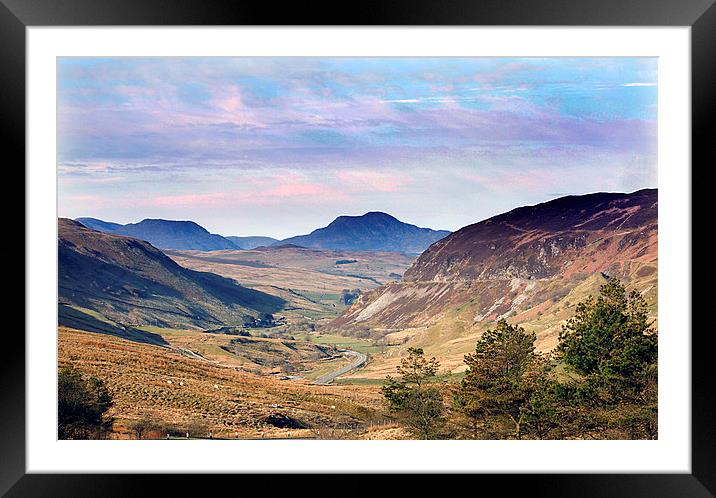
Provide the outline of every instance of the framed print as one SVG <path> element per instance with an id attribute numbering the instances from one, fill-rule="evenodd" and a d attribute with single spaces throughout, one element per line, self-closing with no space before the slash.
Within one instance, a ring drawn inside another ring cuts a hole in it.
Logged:
<path id="1" fill-rule="evenodd" d="M 314 14 L 321 6 L 276 11 L 256 3 L 124 3 L 74 1 L 3 2 L 3 121 L 8 150 L 26 167 L 26 290 L 25 339 L 12 335 L 3 380 L 3 491 L 15 495 L 129 493 L 141 482 L 122 473 L 471 473 L 490 480 L 509 472 L 542 495 L 712 496 L 716 487 L 710 353 L 714 340 L 693 321 L 692 278 L 692 166 L 711 158 L 716 8 L 707 0 L 678 7 L 642 0 L 613 5 L 546 1 L 534 5 L 364 3 L 351 18 Z M 142 478 L 166 484 L 167 475 Z"/>

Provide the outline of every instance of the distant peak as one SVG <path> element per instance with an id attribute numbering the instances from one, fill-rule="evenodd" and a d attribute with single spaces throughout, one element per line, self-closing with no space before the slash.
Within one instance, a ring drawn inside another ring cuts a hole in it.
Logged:
<path id="1" fill-rule="evenodd" d="M 198 225 L 197 223 L 189 220 L 170 220 L 162 219 L 146 218 L 139 222 L 140 223 L 166 223 L 183 224 L 187 224 Z"/>
<path id="2" fill-rule="evenodd" d="M 362 215 L 342 215 L 337 217 L 334 221 L 359 220 L 382 220 L 399 221 L 398 219 L 391 215 L 387 213 L 378 211 L 372 211 L 366 213 Z"/>
<path id="3" fill-rule="evenodd" d="M 388 213 L 377 211 L 372 211 L 364 214 L 362 217 L 367 218 L 384 218 L 396 220 L 398 219 Z"/>

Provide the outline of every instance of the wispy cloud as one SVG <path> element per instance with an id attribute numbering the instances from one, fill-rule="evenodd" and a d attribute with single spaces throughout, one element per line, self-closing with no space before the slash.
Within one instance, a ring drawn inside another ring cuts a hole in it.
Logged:
<path id="1" fill-rule="evenodd" d="M 635 82 L 631 83 L 625 83 L 620 86 L 627 87 L 653 87 L 657 86 L 657 83 L 649 82 Z"/>
<path id="2" fill-rule="evenodd" d="M 58 162 L 61 213 L 71 216 L 93 214 L 128 222 L 148 216 L 224 220 L 214 228 L 229 233 L 255 232 L 270 224 L 278 234 L 324 221 L 329 215 L 383 209 L 421 224 L 425 218 L 446 229 L 488 214 L 494 206 L 535 201 L 550 192 L 640 188 L 654 183 L 656 163 L 656 91 L 646 89 L 635 93 L 630 87 L 656 87 L 656 59 L 636 58 L 209 58 L 60 58 L 58 64 Z"/>

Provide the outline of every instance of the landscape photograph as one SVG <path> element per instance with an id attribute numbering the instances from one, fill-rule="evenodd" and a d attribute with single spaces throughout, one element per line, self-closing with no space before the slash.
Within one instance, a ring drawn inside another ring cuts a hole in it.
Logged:
<path id="1" fill-rule="evenodd" d="M 657 57 L 58 57 L 57 62 L 57 439 L 162 440 L 658 440 L 658 322 Z"/>

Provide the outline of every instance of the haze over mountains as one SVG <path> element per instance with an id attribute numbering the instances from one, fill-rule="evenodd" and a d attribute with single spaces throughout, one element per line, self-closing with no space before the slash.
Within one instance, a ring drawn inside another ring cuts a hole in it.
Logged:
<path id="1" fill-rule="evenodd" d="M 449 231 L 422 228 L 402 222 L 388 214 L 380 212 L 370 212 L 360 216 L 340 216 L 327 226 L 313 231 L 309 234 L 292 237 L 282 240 L 262 236 L 244 237 L 229 236 L 225 237 L 209 233 L 206 229 L 191 221 L 177 221 L 154 219 L 146 219 L 138 223 L 123 225 L 92 218 L 77 218 L 76 220 L 87 227 L 107 233 L 129 236 L 144 240 L 161 249 L 211 251 L 229 249 L 253 249 L 260 246 L 297 246 L 318 249 L 364 251 L 397 252 L 409 254 L 419 254 L 434 242 L 448 235 Z"/>
<path id="2" fill-rule="evenodd" d="M 349 330 L 353 328 L 400 329 L 430 325 L 445 320 L 460 320 L 469 324 L 491 323 L 500 318 L 514 317 L 517 323 L 537 320 L 543 336 L 557 331 L 560 314 L 610 276 L 616 276 L 641 291 L 655 311 L 657 280 L 657 217 L 658 197 L 656 189 L 645 189 L 630 194 L 604 193 L 564 197 L 533 206 L 522 207 L 463 228 L 432 244 L 405 273 L 401 282 L 388 284 L 361 296 L 356 303 L 330 324 L 333 328 Z"/>
<path id="3" fill-rule="evenodd" d="M 257 316 L 261 313 L 272 313 L 280 309 L 284 303 L 282 299 L 239 285 L 233 280 L 212 273 L 196 271 L 182 267 L 146 241 L 114 234 L 109 234 L 90 229 L 75 221 L 60 218 L 58 223 L 59 303 L 90 311 L 84 320 L 91 320 L 92 311 L 118 323 L 131 324 L 210 328 L 226 324 L 241 324 L 245 315 Z"/>
<path id="4" fill-rule="evenodd" d="M 250 250 L 261 246 L 269 246 L 279 241 L 280 240 L 271 237 L 259 236 L 227 236 L 226 238 L 242 249 Z"/>

